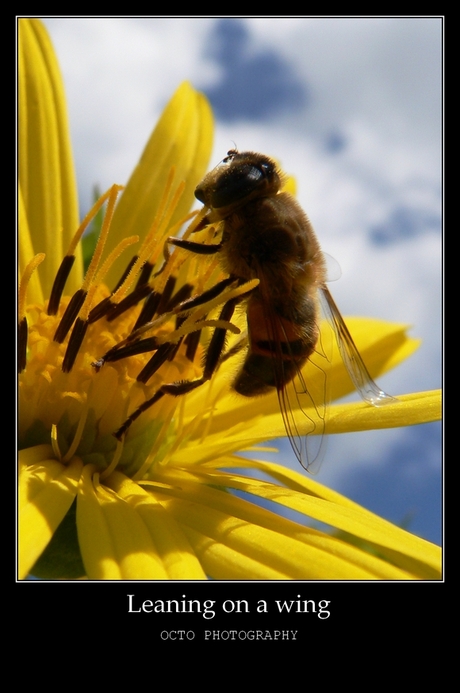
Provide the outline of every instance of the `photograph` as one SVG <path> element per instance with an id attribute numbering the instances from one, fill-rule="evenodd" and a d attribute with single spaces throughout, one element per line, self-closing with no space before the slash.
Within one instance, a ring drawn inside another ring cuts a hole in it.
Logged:
<path id="1" fill-rule="evenodd" d="M 214 583 L 294 582 L 286 609 L 328 619 L 328 598 L 309 601 L 298 591 L 300 582 L 443 582 L 443 429 L 442 425 L 443 345 L 443 16 L 323 17 L 84 17 L 22 16 L 17 18 L 18 437 L 17 582 L 159 581 L 184 584 L 175 592 L 125 595 L 124 610 L 180 614 L 197 611 L 203 628 L 216 603 L 188 599 L 187 584 Z"/>

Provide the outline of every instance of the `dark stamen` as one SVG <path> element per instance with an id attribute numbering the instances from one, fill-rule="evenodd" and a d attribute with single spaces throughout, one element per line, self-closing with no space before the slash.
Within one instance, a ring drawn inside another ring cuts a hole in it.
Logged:
<path id="1" fill-rule="evenodd" d="M 66 255 L 63 259 L 56 275 L 51 292 L 47 311 L 49 315 L 56 315 L 58 311 L 61 297 L 64 290 L 67 279 L 75 260 L 75 255 Z"/>
<path id="2" fill-rule="evenodd" d="M 162 297 L 161 293 L 156 292 L 152 292 L 147 298 L 144 303 L 140 313 L 136 322 L 134 326 L 133 331 L 141 327 L 152 320 L 153 317 L 156 313 Z"/>
<path id="3" fill-rule="evenodd" d="M 207 302 L 217 297 L 224 289 L 235 281 L 235 277 L 231 276 L 219 282 L 215 285 L 201 294 L 198 295 L 184 301 L 182 307 L 181 305 L 182 310 L 190 310 Z"/>
<path id="4" fill-rule="evenodd" d="M 102 318 L 106 314 L 113 308 L 113 304 L 111 301 L 111 297 L 106 297 L 95 306 L 90 312 L 88 318 L 88 323 L 90 324 Z"/>
<path id="5" fill-rule="evenodd" d="M 55 342 L 62 343 L 66 337 L 80 310 L 88 293 L 84 290 L 79 288 L 72 297 L 56 330 L 54 337 Z"/>
<path id="6" fill-rule="evenodd" d="M 165 312 L 171 311 L 175 306 L 189 298 L 191 295 L 193 288 L 192 284 L 184 284 L 169 301 L 166 307 Z"/>
<path id="7" fill-rule="evenodd" d="M 138 259 L 138 255 L 134 255 L 129 262 L 122 275 L 120 279 L 117 283 L 113 291 L 113 294 L 120 287 L 128 275 L 135 263 Z"/>
<path id="8" fill-rule="evenodd" d="M 143 284 L 147 284 L 150 278 L 151 274 L 153 270 L 153 266 L 150 262 L 146 262 L 143 266 L 141 271 L 137 282 L 137 286 L 142 286 Z"/>
<path id="9" fill-rule="evenodd" d="M 98 371 L 103 364 L 104 363 L 117 361 L 127 357 L 152 351 L 158 349 L 158 344 L 155 337 L 150 337 L 133 342 L 124 346 L 119 347 L 115 346 L 108 351 L 102 358 L 92 364 Z"/>
<path id="10" fill-rule="evenodd" d="M 71 334 L 62 365 L 62 372 L 69 372 L 73 366 L 87 330 L 88 322 L 79 318 L 77 318 Z"/>
<path id="11" fill-rule="evenodd" d="M 168 304 L 173 292 L 177 280 L 174 276 L 170 276 L 167 281 L 164 289 L 162 293 L 162 297 L 159 305 L 157 309 L 157 313 L 160 314 L 166 312 L 166 307 Z"/>
<path id="12" fill-rule="evenodd" d="M 192 362 L 193 362 L 195 357 L 196 353 L 200 340 L 201 334 L 201 330 L 196 330 L 196 331 L 189 333 L 184 340 L 184 344 L 186 344 L 186 358 Z"/>
<path id="13" fill-rule="evenodd" d="M 153 290 L 146 283 L 142 286 L 138 286 L 129 294 L 117 304 L 112 306 L 111 310 L 107 315 L 107 320 L 110 322 L 132 307 L 136 305 L 144 298 L 150 294 Z"/>
<path id="14" fill-rule="evenodd" d="M 147 383 L 151 376 L 167 361 L 170 354 L 176 351 L 177 347 L 176 344 L 166 343 L 160 346 L 157 351 L 144 367 L 136 378 L 138 382 Z"/>
<path id="15" fill-rule="evenodd" d="M 18 328 L 18 372 L 21 373 L 25 369 L 27 360 L 27 352 L 28 330 L 28 325 L 26 317 L 23 317 L 19 323 Z"/>

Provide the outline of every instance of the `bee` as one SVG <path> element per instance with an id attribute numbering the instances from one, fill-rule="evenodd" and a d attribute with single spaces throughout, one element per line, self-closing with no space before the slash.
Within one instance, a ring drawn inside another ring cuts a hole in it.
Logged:
<path id="1" fill-rule="evenodd" d="M 251 397 L 277 391 L 287 434 L 296 455 L 303 466 L 309 466 L 286 393 L 287 386 L 297 375 L 302 383 L 301 369 L 315 350 L 319 339 L 320 304 L 332 324 L 343 360 L 353 383 L 363 399 L 374 407 L 394 400 L 373 381 L 342 317 L 326 285 L 326 262 L 313 228 L 303 209 L 292 195 L 282 190 L 283 176 L 275 162 L 264 154 L 230 150 L 220 164 L 208 173 L 195 189 L 195 197 L 209 209 L 202 224 L 222 223 L 222 242 L 213 246 L 204 246 L 200 250 L 194 242 L 170 238 L 169 243 L 197 252 L 218 252 L 221 266 L 225 273 L 241 282 L 258 279 L 260 284 L 247 297 L 246 307 L 248 334 L 247 355 L 233 383 L 233 389 L 243 396 Z M 211 343 L 210 351 L 216 347 Z"/>
<path id="2" fill-rule="evenodd" d="M 195 197 L 211 209 L 206 219 L 211 223 L 223 222 L 220 263 L 225 272 L 242 280 L 259 279 L 259 284 L 247 299 L 248 352 L 241 370 L 232 386 L 240 394 L 249 397 L 267 393 L 276 388 L 279 392 L 293 379 L 315 349 L 319 336 L 317 287 L 324 284 L 326 277 L 325 261 L 312 226 L 303 210 L 292 195 L 281 191 L 282 177 L 274 161 L 262 154 L 230 150 L 221 163 L 207 175 L 195 190 Z"/>
<path id="3" fill-rule="evenodd" d="M 303 209 L 292 195 L 283 190 L 283 175 L 275 162 L 266 155 L 232 149 L 222 161 L 204 177 L 195 189 L 195 196 L 208 210 L 196 231 L 210 224 L 219 225 L 222 230 L 220 242 L 212 244 L 203 244 L 170 236 L 166 242 L 194 253 L 217 254 L 222 269 L 228 277 L 220 286 L 182 303 L 182 310 L 197 305 L 233 282 L 241 285 L 256 278 L 259 284 L 244 298 L 247 322 L 247 354 L 232 384 L 233 390 L 246 397 L 254 397 L 276 391 L 287 434 L 297 458 L 306 469 L 312 461 L 305 452 L 304 436 L 300 436 L 287 387 L 297 376 L 303 392 L 308 392 L 300 371 L 316 349 L 320 335 L 319 329 L 321 305 L 334 329 L 340 352 L 354 385 L 364 400 L 375 406 L 395 400 L 380 389 L 372 379 L 326 285 L 326 262 L 313 228 Z M 164 394 L 179 395 L 189 392 L 210 379 L 225 355 L 226 329 L 216 327 L 206 353 L 202 377 L 197 380 L 164 384 L 152 399 L 152 404 Z M 230 301 L 223 307 L 220 318 L 229 322 L 238 301 Z M 119 438 L 145 406 L 138 409 L 116 434 Z"/>

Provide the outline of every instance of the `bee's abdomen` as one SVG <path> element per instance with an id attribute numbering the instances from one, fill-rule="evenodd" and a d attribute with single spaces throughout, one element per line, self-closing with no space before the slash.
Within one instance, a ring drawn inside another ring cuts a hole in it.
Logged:
<path id="1" fill-rule="evenodd" d="M 251 353 L 246 359 L 240 372 L 237 376 L 233 385 L 234 390 L 244 396 L 250 397 L 269 393 L 274 388 L 280 388 L 292 380 L 295 376 L 299 369 L 304 363 L 305 359 L 275 361 L 274 356 Z"/>
<path id="2" fill-rule="evenodd" d="M 247 306 L 249 350 L 245 360 L 233 384 L 235 391 L 242 395 L 249 397 L 268 393 L 275 388 L 280 391 L 297 375 L 314 350 L 318 335 L 315 319 L 310 327 L 310 334 L 305 329 L 305 318 L 297 323 L 292 320 L 282 316 L 280 308 L 275 311 L 272 305 L 269 311 L 266 305 L 253 295 Z M 304 301 L 302 315 L 303 319 L 315 305 Z"/>

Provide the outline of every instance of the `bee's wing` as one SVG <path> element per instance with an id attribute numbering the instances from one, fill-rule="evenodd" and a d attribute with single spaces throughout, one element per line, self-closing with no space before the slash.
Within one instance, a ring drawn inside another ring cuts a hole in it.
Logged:
<path id="1" fill-rule="evenodd" d="M 304 469 L 313 474 L 318 471 L 325 454 L 326 446 L 325 424 L 328 402 L 325 396 L 316 401 L 309 389 L 299 369 L 296 378 L 288 383 L 281 382 L 277 389 L 279 404 L 287 436 L 295 456 Z"/>
<path id="2" fill-rule="evenodd" d="M 364 401 L 374 406 L 380 406 L 390 402 L 396 401 L 397 399 L 385 393 L 374 381 L 371 377 L 355 344 L 339 310 L 327 286 L 323 284 L 319 289 L 323 311 L 333 327 L 340 353 L 345 366 L 356 389 Z"/>
<path id="3" fill-rule="evenodd" d="M 289 337 L 285 334 L 283 324 L 270 304 L 266 303 L 263 308 L 267 325 L 267 332 L 272 335 L 284 335 L 285 339 L 275 340 L 271 352 L 273 370 L 280 410 L 288 439 L 295 455 L 300 464 L 311 473 L 317 472 L 324 456 L 326 439 L 325 432 L 326 411 L 328 403 L 328 399 L 326 391 L 326 373 L 319 365 L 313 364 L 320 372 L 320 379 L 321 385 L 313 392 L 306 381 L 301 370 L 302 366 L 294 366 L 299 357 L 289 351 Z M 296 372 L 294 379 L 292 375 L 292 368 L 293 364 Z"/>

